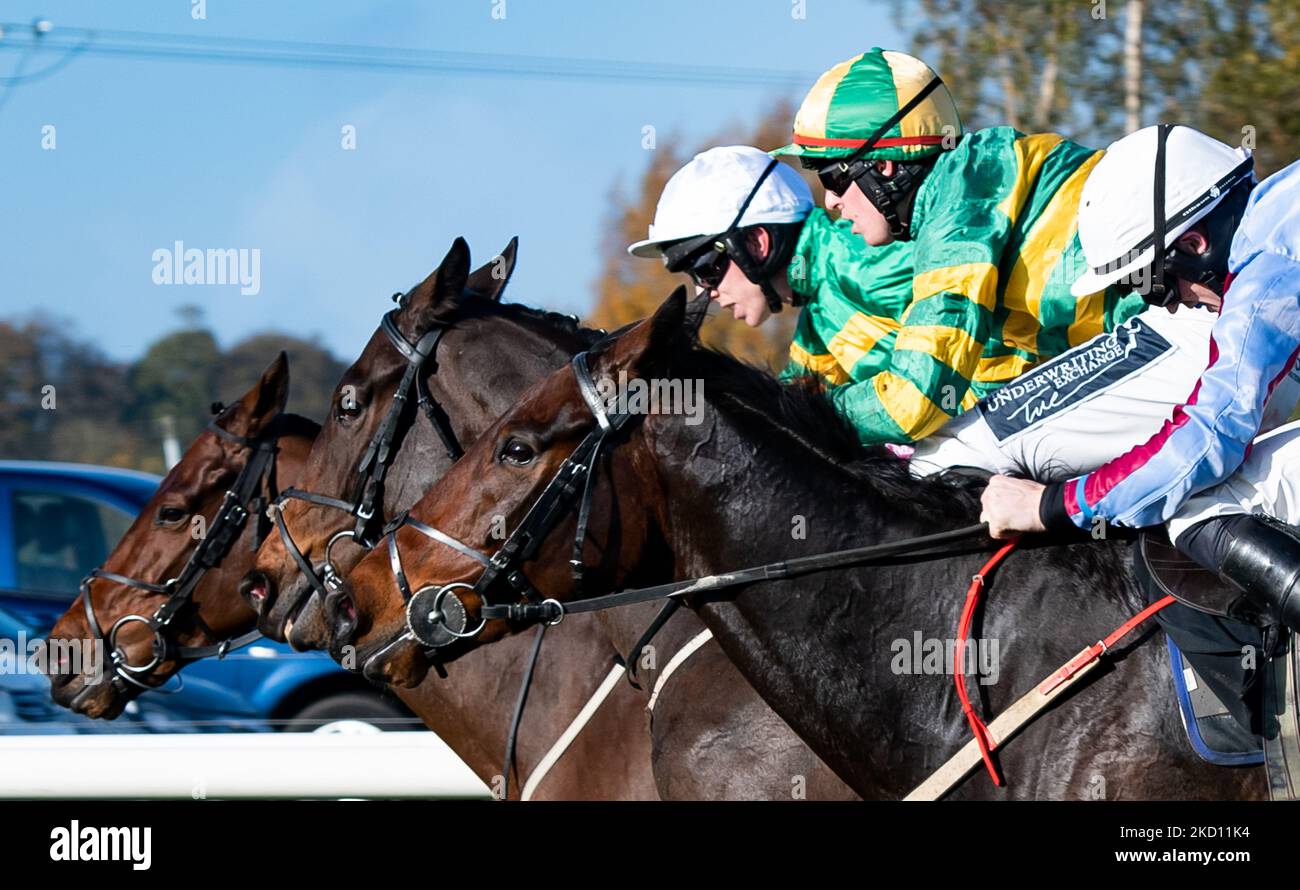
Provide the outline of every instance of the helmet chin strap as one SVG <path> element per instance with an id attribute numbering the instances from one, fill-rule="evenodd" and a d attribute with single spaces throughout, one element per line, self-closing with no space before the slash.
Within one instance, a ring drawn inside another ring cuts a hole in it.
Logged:
<path id="1" fill-rule="evenodd" d="M 929 164 L 895 162 L 895 174 L 887 178 L 879 173 L 873 164 L 868 164 L 855 182 L 867 198 L 886 220 L 893 239 L 905 241 L 911 239 L 911 212 L 922 176 Z"/>
<path id="2" fill-rule="evenodd" d="M 769 310 L 774 314 L 779 313 L 783 310 L 784 302 L 773 286 L 770 277 L 759 283 L 762 291 L 767 301 Z"/>
<path id="3" fill-rule="evenodd" d="M 759 286 L 767 302 L 769 310 L 774 314 L 782 312 L 785 302 L 771 283 L 775 268 L 781 268 L 787 263 L 796 243 L 785 224 L 762 224 L 769 236 L 770 244 L 767 256 L 761 261 L 756 261 L 746 245 L 747 227 L 741 227 L 741 222 L 746 211 L 765 181 L 780 162 L 773 158 L 758 178 L 727 230 L 718 236 L 714 244 L 714 249 L 726 253 L 741 270 L 748 280 Z"/>
<path id="4" fill-rule="evenodd" d="M 774 314 L 780 313 L 787 302 L 776 289 L 773 280 L 778 271 L 787 268 L 794 250 L 798 229 L 791 231 L 780 225 L 763 225 L 769 236 L 769 246 L 766 256 L 760 261 L 756 261 L 744 241 L 744 231 L 738 232 L 725 243 L 728 254 L 750 282 L 758 285 L 766 300 L 769 310 Z M 792 290 L 790 303 L 797 307 L 807 301 Z"/>
<path id="5" fill-rule="evenodd" d="M 1154 200 L 1153 217 L 1154 224 L 1153 237 L 1154 258 L 1151 268 L 1151 278 L 1147 302 L 1157 306 L 1167 306 L 1176 295 L 1176 287 L 1171 291 L 1167 278 L 1165 262 L 1166 213 L 1165 202 L 1166 168 L 1166 150 L 1168 137 L 1173 125 L 1159 123 L 1158 127 L 1153 196 Z"/>

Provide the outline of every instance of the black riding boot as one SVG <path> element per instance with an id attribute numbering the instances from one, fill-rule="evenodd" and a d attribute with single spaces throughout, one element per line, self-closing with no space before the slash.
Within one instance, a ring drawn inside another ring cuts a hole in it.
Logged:
<path id="1" fill-rule="evenodd" d="M 1235 523 L 1219 572 L 1225 581 L 1239 590 L 1265 614 L 1296 632 L 1300 631 L 1300 530 L 1268 518 L 1252 516 Z"/>

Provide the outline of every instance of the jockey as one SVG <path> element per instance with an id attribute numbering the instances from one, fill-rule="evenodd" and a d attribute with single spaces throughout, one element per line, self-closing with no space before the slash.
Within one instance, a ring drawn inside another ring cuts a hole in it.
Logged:
<path id="1" fill-rule="evenodd" d="M 915 272 L 909 304 L 896 325 L 880 319 L 856 319 L 852 333 L 869 342 L 877 330 L 895 334 L 887 366 L 832 390 L 831 397 L 865 444 L 914 442 L 930 435 L 957 415 L 1032 366 L 1114 327 L 1143 308 L 1140 298 L 1106 286 L 1080 296 L 1070 293 L 1068 270 L 1080 261 L 1074 218 L 1083 181 L 1102 155 L 1054 134 L 1024 135 L 1006 126 L 964 135 L 952 99 L 941 80 L 925 63 L 906 54 L 875 48 L 827 70 L 807 95 L 796 117 L 793 144 L 774 153 L 796 155 L 807 168 L 816 169 L 827 191 L 826 206 L 851 221 L 851 230 L 873 247 L 910 242 Z M 843 332 L 827 331 L 823 339 L 828 348 Z"/>
<path id="2" fill-rule="evenodd" d="M 1293 533 L 1262 516 L 1300 524 L 1300 424 L 1289 424 L 1257 439 L 1268 418 L 1288 415 L 1297 398 L 1290 376 L 1300 350 L 1300 163 L 1295 163 L 1256 186 L 1250 153 L 1224 145 L 1190 128 L 1162 126 L 1143 129 L 1116 142 L 1088 179 L 1079 213 L 1079 231 L 1089 268 L 1072 287 L 1075 294 L 1126 281 L 1150 303 L 1182 314 L 1199 305 L 1217 312 L 1207 366 L 1187 398 L 1148 440 L 1088 472 L 1046 486 L 1030 480 L 994 475 L 985 492 L 983 518 L 997 538 L 1052 529 L 1093 528 L 1103 523 L 1139 528 L 1168 522 L 1171 539 L 1181 550 L 1240 590 L 1249 601 L 1294 630 L 1300 629 L 1300 545 Z"/>
<path id="3" fill-rule="evenodd" d="M 810 188 L 795 170 L 751 146 L 726 146 L 707 150 L 682 167 L 665 185 L 647 238 L 627 248 L 634 257 L 661 257 L 669 270 L 690 275 L 700 293 L 705 292 L 739 321 L 758 327 L 785 305 L 804 306 L 791 348 L 792 370 L 798 373 L 815 372 L 834 385 L 874 374 L 887 365 L 894 332 L 911 297 L 911 246 L 903 244 L 863 252 L 847 221 L 837 221 L 815 206 Z M 858 330 L 858 337 L 843 337 L 834 357 L 819 345 L 815 356 L 811 342 L 822 343 L 814 327 L 830 325 Z M 889 329 L 868 334 L 854 318 L 887 321 Z"/>

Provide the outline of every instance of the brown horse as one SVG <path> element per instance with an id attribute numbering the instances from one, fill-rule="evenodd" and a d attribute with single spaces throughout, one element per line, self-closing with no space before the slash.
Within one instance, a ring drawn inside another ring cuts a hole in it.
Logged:
<path id="1" fill-rule="evenodd" d="M 679 290 L 651 319 L 538 384 L 409 512 L 436 540 L 409 520 L 392 535 L 412 598 L 402 595 L 384 551 L 365 557 L 324 605 L 335 651 L 352 645 L 367 675 L 398 685 L 418 683 L 435 659 L 511 637 L 535 620 L 560 614 L 553 604 L 635 583 L 705 577 L 753 565 L 961 528 L 976 521 L 979 488 L 967 478 L 912 479 L 904 463 L 883 450 L 864 450 L 826 400 L 699 346 L 682 328 L 684 296 Z M 901 558 L 865 569 L 837 569 L 752 583 L 730 598 L 697 594 L 691 601 L 731 659 L 769 703 L 855 791 L 868 798 L 901 798 L 966 742 L 968 730 L 950 678 L 899 659 L 897 643 L 951 638 L 970 578 L 988 555 L 981 547 L 959 547 L 925 559 Z M 1108 665 L 998 753 L 1009 784 L 999 789 L 980 775 L 955 792 L 969 798 L 1261 798 L 1267 793 L 1262 771 L 1213 767 L 1194 755 L 1183 734 L 1164 653 L 1146 635 L 1110 653 Z M 981 642 L 1000 641 L 996 682 L 981 686 L 986 708 L 999 713 L 1087 644 L 1120 625 L 1146 604 L 1127 570 L 1126 549 L 1116 541 L 1020 548 L 999 567 L 984 615 Z M 679 413 L 608 414 L 602 395 L 618 380 L 704 381 L 707 407 L 701 418 Z M 494 533 L 500 515 L 512 531 L 503 543 Z M 579 589 L 570 559 L 585 564 Z"/>
<path id="2" fill-rule="evenodd" d="M 184 665 L 187 649 L 206 649 L 248 632 L 254 614 L 231 592 L 251 565 L 262 519 L 259 514 L 224 526 L 225 534 L 239 536 L 218 541 L 224 531 L 216 528 L 218 513 L 227 507 L 226 493 L 242 478 L 247 478 L 253 499 L 274 499 L 280 487 L 293 484 L 299 476 L 319 427 L 312 420 L 283 413 L 289 382 L 288 362 L 283 352 L 239 401 L 221 411 L 185 452 L 105 562 L 51 631 L 52 651 L 67 651 L 68 644 L 86 645 L 111 636 L 121 659 L 102 676 L 90 676 L 88 662 L 75 672 L 70 658 L 54 665 L 50 675 L 52 698 L 59 704 L 92 717 L 112 719 L 145 687 L 160 686 Z M 191 596 L 174 600 L 180 606 L 172 619 L 156 633 L 147 624 L 127 616 L 154 617 L 175 591 L 151 589 L 185 575 L 187 565 L 199 566 L 199 553 L 205 553 L 204 570 L 191 569 L 195 580 Z M 256 478 L 242 476 L 261 448 L 267 451 L 265 467 L 256 467 Z M 157 651 L 158 642 L 167 644 L 164 652 Z M 229 502 L 241 510 L 250 505 Z"/>
<path id="3" fill-rule="evenodd" d="M 712 643 L 699 649 L 674 675 L 673 686 L 660 688 L 650 735 L 646 733 L 646 701 L 673 656 L 704 629 L 689 613 L 674 618 L 655 642 L 663 655 L 643 670 L 641 692 L 619 680 L 591 722 L 546 777 L 538 797 L 654 797 L 657 792 L 678 797 L 791 797 L 791 775 L 807 776 L 811 794 L 830 798 L 852 795 L 755 695 Z M 592 344 L 597 335 L 553 314 L 498 302 L 515 258 L 513 243 L 492 263 L 471 274 L 467 248 L 458 240 L 436 271 L 406 295 L 392 319 L 399 335 L 409 345 L 440 331 L 424 380 L 430 403 L 439 405 L 449 430 L 441 431 L 410 405 L 393 432 L 383 483 L 375 497 L 383 522 L 411 506 L 453 464 L 446 441 L 469 445 L 527 388 Z M 344 577 L 366 552 L 345 539 L 357 527 L 352 507 L 363 486 L 358 473 L 387 421 L 410 361 L 381 327 L 342 379 L 300 488 L 318 499 L 289 498 L 279 512 L 285 533 L 269 538 L 243 588 L 266 633 L 300 648 L 324 648 L 326 638 L 316 605 L 329 541 L 343 535 L 329 552 L 330 571 Z M 518 639 L 447 666 L 450 683 L 434 678 L 398 695 L 488 783 L 496 783 L 529 640 Z M 519 793 L 555 741 L 608 678 L 618 655 L 629 650 L 651 615 L 636 621 L 575 620 L 554 631 L 524 714 L 510 791 Z M 669 689 L 696 671 L 713 678 L 714 698 L 698 708 Z M 751 738 L 775 739 L 782 756 L 753 760 Z M 301 570 L 303 562 L 318 576 L 315 581 Z M 654 775 L 648 773 L 653 744 Z M 286 544 L 300 551 L 301 564 Z"/>

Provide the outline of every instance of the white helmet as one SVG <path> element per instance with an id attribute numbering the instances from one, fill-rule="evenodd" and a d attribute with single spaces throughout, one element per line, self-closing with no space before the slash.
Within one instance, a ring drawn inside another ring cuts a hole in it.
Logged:
<path id="1" fill-rule="evenodd" d="M 1158 230 L 1164 233 L 1155 285 L 1163 289 L 1163 259 L 1168 248 L 1193 225 L 1211 213 L 1236 186 L 1254 182 L 1253 160 L 1248 149 L 1233 148 L 1190 127 L 1162 125 L 1143 128 L 1113 143 L 1089 175 L 1082 190 L 1078 214 L 1079 239 L 1089 268 L 1071 287 L 1072 295 L 1085 297 L 1152 265 L 1158 259 L 1155 244 Z M 1227 244 L 1212 244 L 1216 261 L 1226 265 Z M 1248 188 L 1236 193 L 1234 204 L 1243 201 Z"/>
<path id="2" fill-rule="evenodd" d="M 697 155 L 671 177 L 663 190 L 647 238 L 628 246 L 628 253 L 640 257 L 662 257 L 664 244 L 690 238 L 718 235 L 731 229 L 763 224 L 795 223 L 805 219 L 814 206 L 811 190 L 799 174 L 789 166 L 778 163 L 764 179 L 764 173 L 775 161 L 766 153 L 751 146 L 728 146 L 714 148 Z M 741 218 L 737 216 L 748 198 L 749 202 Z M 755 184 L 763 181 L 756 192 Z"/>

